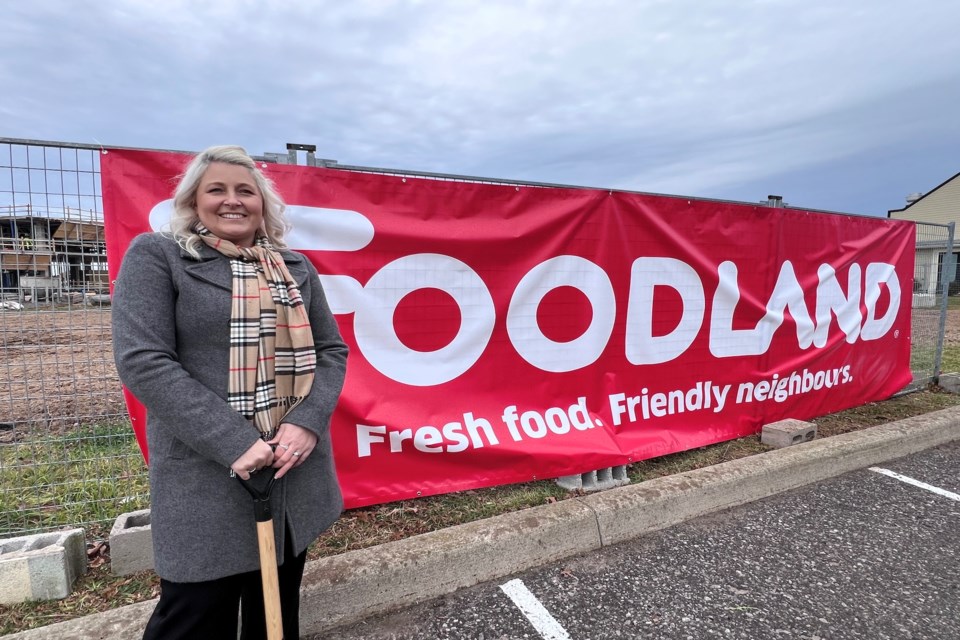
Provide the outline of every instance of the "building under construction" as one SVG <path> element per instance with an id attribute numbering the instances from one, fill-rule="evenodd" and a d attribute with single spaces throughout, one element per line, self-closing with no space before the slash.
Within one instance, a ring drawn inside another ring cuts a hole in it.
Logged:
<path id="1" fill-rule="evenodd" d="M 0 291 L 5 299 L 17 298 L 23 301 L 52 300 L 69 293 L 106 293 L 108 288 L 108 276 L 103 223 L 95 213 L 67 208 L 55 211 L 38 209 L 29 205 L 0 206 Z"/>

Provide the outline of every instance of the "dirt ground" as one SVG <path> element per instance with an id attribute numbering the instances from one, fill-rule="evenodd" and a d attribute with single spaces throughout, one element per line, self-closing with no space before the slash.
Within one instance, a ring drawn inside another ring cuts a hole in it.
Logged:
<path id="1" fill-rule="evenodd" d="M 0 311 L 0 442 L 42 427 L 45 433 L 65 432 L 79 423 L 101 422 L 106 418 L 123 416 L 124 408 L 120 384 L 113 361 L 109 308 L 87 307 L 59 310 L 34 310 L 29 308 L 19 311 Z"/>

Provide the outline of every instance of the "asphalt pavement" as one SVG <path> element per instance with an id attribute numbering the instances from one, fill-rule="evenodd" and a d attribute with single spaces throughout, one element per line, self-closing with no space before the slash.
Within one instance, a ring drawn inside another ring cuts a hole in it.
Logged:
<path id="1" fill-rule="evenodd" d="M 472 587 L 398 612 L 324 634 L 311 635 L 309 640 L 437 640 L 654 638 L 666 640 L 735 639 L 960 639 L 960 444 L 952 443 L 874 467 L 890 473 L 863 469 L 716 514 L 702 517 L 630 541 Z"/>

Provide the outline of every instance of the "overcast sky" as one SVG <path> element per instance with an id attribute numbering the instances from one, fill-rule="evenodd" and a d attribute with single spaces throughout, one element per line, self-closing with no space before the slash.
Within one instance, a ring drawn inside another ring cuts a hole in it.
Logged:
<path id="1" fill-rule="evenodd" d="M 276 1 L 230 0 L 33 0 L 3 2 L 0 11 L 0 136 L 150 148 L 198 150 L 212 144 L 239 143 L 253 153 L 284 151 L 286 142 L 317 144 L 317 155 L 348 164 L 550 182 L 749 201 L 779 193 L 793 206 L 881 215 L 904 204 L 907 193 L 928 191 L 960 171 L 960 3 L 937 0 L 549 0 L 398 0 Z"/>

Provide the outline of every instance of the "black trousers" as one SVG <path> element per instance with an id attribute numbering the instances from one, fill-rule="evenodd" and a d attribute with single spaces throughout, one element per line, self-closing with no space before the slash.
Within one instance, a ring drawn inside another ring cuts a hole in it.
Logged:
<path id="1" fill-rule="evenodd" d="M 161 579 L 161 596 L 143 635 L 144 640 L 237 640 L 238 609 L 241 614 L 241 640 L 266 640 L 266 628 L 260 571 L 254 571 L 205 582 L 191 583 L 176 583 Z M 292 557 L 292 543 L 286 538 L 284 562 L 278 569 L 284 640 L 295 640 L 299 639 L 299 594 L 307 553 Z"/>

